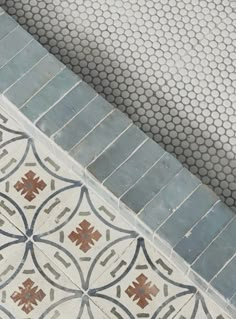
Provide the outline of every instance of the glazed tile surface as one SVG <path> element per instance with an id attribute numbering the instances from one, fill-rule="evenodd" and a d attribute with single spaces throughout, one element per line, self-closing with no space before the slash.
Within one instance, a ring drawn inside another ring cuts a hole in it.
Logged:
<path id="1" fill-rule="evenodd" d="M 169 319 L 224 319 L 229 318 L 213 302 L 201 294 L 185 275 L 181 273 L 144 238 L 102 199 L 85 186 L 87 185 L 52 154 L 50 147 L 32 139 L 18 123 L 1 110 L 0 117 L 0 282 L 0 319 L 57 319 L 70 317 L 74 319 L 85 318 L 107 319 L 136 318 Z"/>

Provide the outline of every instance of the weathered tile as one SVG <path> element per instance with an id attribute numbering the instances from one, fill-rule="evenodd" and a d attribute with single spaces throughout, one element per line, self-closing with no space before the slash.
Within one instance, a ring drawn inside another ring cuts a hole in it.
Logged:
<path id="1" fill-rule="evenodd" d="M 36 41 L 31 41 L 28 45 L 13 58 L 5 65 L 0 69 L 0 79 L 1 77 L 0 86 L 0 92 L 4 91 L 8 88 L 15 82 L 25 73 L 31 68 L 42 58 L 47 54 L 47 51 Z"/>
<path id="2" fill-rule="evenodd" d="M 195 262 L 192 267 L 194 271 L 195 271 L 206 280 L 209 281 L 217 274 L 235 253 L 236 241 L 235 231 L 236 227 L 236 220 L 234 219 L 224 230 L 210 245 L 200 256 Z"/>
<path id="3" fill-rule="evenodd" d="M 4 39 L 1 40 L 0 45 L 0 68 L 5 64 L 12 58 L 22 49 L 32 40 L 32 38 L 29 33 L 28 33 L 21 28 L 19 27 L 7 35 Z"/>
<path id="4" fill-rule="evenodd" d="M 4 94 L 7 98 L 19 108 L 28 100 L 43 86 L 61 70 L 65 67 L 60 62 L 51 55 L 46 55 L 38 64 L 21 78 L 11 87 L 7 90 Z"/>
<path id="5" fill-rule="evenodd" d="M 139 213 L 138 218 L 144 222 L 151 230 L 155 230 L 175 211 L 198 186 L 201 182 L 186 169 L 184 167 L 178 174 L 173 177 L 163 190 L 161 190 L 147 206 Z"/>
<path id="6" fill-rule="evenodd" d="M 229 308 L 232 312 L 232 314 L 233 312 L 235 317 L 236 313 L 236 293 L 231 299 L 230 301 Z"/>
<path id="7" fill-rule="evenodd" d="M 89 165 L 96 157 L 100 155 L 105 148 L 126 129 L 130 124 L 131 126 L 131 121 L 123 114 L 119 110 L 115 110 L 105 118 L 90 134 L 70 152 L 71 156 L 84 166 Z"/>
<path id="8" fill-rule="evenodd" d="M 227 299 L 230 299 L 235 295 L 236 291 L 236 277 L 235 273 L 236 261 L 236 257 L 234 257 L 220 272 L 213 280 L 211 284 L 215 289 Z"/>
<path id="9" fill-rule="evenodd" d="M 150 139 L 148 139 L 134 154 L 105 181 L 104 185 L 115 195 L 119 197 L 123 194 L 143 175 L 147 172 L 147 171 L 165 152 L 160 146 Z"/>
<path id="10" fill-rule="evenodd" d="M 18 25 L 16 21 L 6 14 L 5 13 L 0 16 L 0 40 L 4 38 L 7 34 L 17 27 Z M 1 46 L 1 41 L 0 44 Z"/>
<path id="11" fill-rule="evenodd" d="M 21 139 L 14 141 L 15 135 L 9 141 L 9 145 L 5 146 L 6 153 L 0 166 L 0 202 L 1 212 L 20 230 L 24 233 L 30 234 L 34 231 L 35 225 L 42 224 L 48 220 L 51 210 L 47 207 L 65 200 L 63 196 L 68 196 L 67 188 L 71 189 L 71 193 L 75 192 L 81 185 L 80 181 L 73 178 L 74 176 L 68 169 L 61 167 L 60 163 L 37 143 L 25 138 L 20 135 Z M 17 146 L 19 149 L 18 154 L 15 152 Z M 11 148 L 12 144 L 15 145 Z"/>
<path id="12" fill-rule="evenodd" d="M 80 78 L 71 71 L 69 69 L 65 68 L 50 81 L 35 95 L 21 108 L 22 113 L 24 113 L 31 121 L 35 121 L 38 118 L 54 104 L 59 100 L 74 86 L 80 81 Z"/>
<path id="13" fill-rule="evenodd" d="M 217 196 L 205 185 L 200 185 L 191 195 L 170 217 L 157 231 L 158 235 L 165 240 L 173 247 L 182 239 L 184 235 L 188 233 L 193 226 L 201 217 L 205 215 L 218 200 Z"/>
<path id="14" fill-rule="evenodd" d="M 46 135 L 50 136 L 52 135 L 66 124 L 69 120 L 83 109 L 96 95 L 95 91 L 91 88 L 84 82 L 81 82 L 67 94 L 44 115 L 36 123 L 37 127 L 41 129 Z"/>
<path id="15" fill-rule="evenodd" d="M 20 238 L 10 247 L 14 246 L 16 250 L 11 257 L 10 263 L 7 268 L 6 265 L 1 263 L 1 274 L 3 274 L 1 278 L 1 288 L 2 296 L 0 314 L 2 318 L 17 318 L 21 319 L 28 318 L 42 318 L 46 316 L 51 319 L 55 315 L 66 318 L 68 312 L 75 315 L 78 310 L 78 305 L 81 301 L 82 291 L 73 282 L 69 280 L 65 274 L 61 272 L 59 268 L 49 259 L 30 241 L 20 242 Z"/>
<path id="16" fill-rule="evenodd" d="M 182 308 L 177 317 L 174 318 L 178 319 L 185 319 L 189 318 L 200 319 L 229 319 L 229 318 L 221 308 L 209 298 L 198 291 L 194 296 L 194 297 L 189 300 L 186 305 Z"/>
<path id="17" fill-rule="evenodd" d="M 72 149 L 75 145 L 79 143 L 84 136 L 88 134 L 92 130 L 93 130 L 95 126 L 113 110 L 113 108 L 105 99 L 100 96 L 98 96 L 94 99 L 75 117 L 61 130 L 57 133 L 54 137 L 55 142 L 60 145 L 63 149 L 68 150 Z"/>
<path id="18" fill-rule="evenodd" d="M 166 153 L 147 173 L 144 177 L 143 177 L 126 193 L 121 197 L 121 201 L 132 210 L 137 213 L 170 181 L 172 177 L 178 173 L 182 167 L 179 161 L 178 161 L 170 154 Z"/>
<path id="19" fill-rule="evenodd" d="M 196 259 L 205 249 L 211 242 L 230 221 L 232 219 L 235 217 L 234 212 L 221 202 L 219 202 L 210 210 L 208 214 L 201 219 L 190 231 L 189 233 L 185 235 L 181 241 L 173 249 L 181 256 L 191 265 Z"/>
<path id="20" fill-rule="evenodd" d="M 86 290 L 91 286 L 91 283 L 99 277 L 109 265 L 115 261 L 132 242 L 136 236 L 136 232 L 132 230 L 128 224 L 112 209 L 102 200 L 86 187 L 77 188 L 77 191 L 72 189 L 65 192 L 64 199 L 62 193 L 59 198 L 62 199 L 58 205 L 51 207 L 55 200 L 47 205 L 47 209 L 52 207 L 50 213 L 48 221 L 38 228 L 35 224 L 34 240 L 38 247 L 47 254 L 50 259 L 56 264 L 79 286 Z M 56 243 L 54 248 L 48 244 L 50 242 Z M 60 245 L 64 249 L 59 249 Z M 41 210 L 41 214 L 45 213 Z"/>
<path id="21" fill-rule="evenodd" d="M 74 318 L 79 319 L 95 319 L 93 318 L 100 319 L 111 319 L 98 307 L 100 306 L 95 305 L 95 304 L 88 296 L 84 295 L 81 303 L 77 308 L 77 312 L 74 316 Z"/>
<path id="22" fill-rule="evenodd" d="M 118 260 L 113 263 L 93 284 L 94 288 L 87 291 L 91 299 L 95 301 L 108 316 L 114 315 L 119 318 L 132 318 L 132 316 L 143 318 L 147 317 L 154 318 L 165 318 L 167 314 L 173 318 L 183 306 L 194 294 L 196 290 L 174 267 L 157 251 L 146 241 L 141 238 L 134 241 L 131 245 Z"/>
<path id="23" fill-rule="evenodd" d="M 147 136 L 138 128 L 134 125 L 132 125 L 103 153 L 91 164 L 88 166 L 88 170 L 101 182 L 102 182 L 123 162 L 147 139 Z"/>

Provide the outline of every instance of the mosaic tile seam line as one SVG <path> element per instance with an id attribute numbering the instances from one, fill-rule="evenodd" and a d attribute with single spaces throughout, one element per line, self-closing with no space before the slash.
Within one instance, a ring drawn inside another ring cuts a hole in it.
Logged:
<path id="1" fill-rule="evenodd" d="M 23 123 L 16 123 L 15 116 L 9 117 L 1 100 L 0 111 L 0 118 L 5 123 L 0 125 L 0 148 L 7 151 L 0 163 L 0 235 L 1 239 L 0 254 L 0 293 L 1 299 L 0 314 L 3 319 L 24 318 L 40 319 L 47 318 L 65 318 L 69 314 L 74 319 L 137 318 L 187 318 L 192 315 L 197 319 L 209 318 L 218 319 L 230 319 L 212 300 L 198 291 L 187 278 L 168 261 L 148 240 L 141 237 L 132 226 L 127 223 L 123 217 L 90 189 L 86 187 L 82 180 L 78 180 L 76 174 L 50 152 L 50 146 L 31 137 L 22 130 Z M 25 138 L 16 140 L 15 136 L 20 134 Z M 16 146 L 20 151 L 16 153 Z"/>
<path id="2" fill-rule="evenodd" d="M 204 290 L 218 302 L 225 311 L 235 315 L 233 285 L 230 260 L 235 254 L 234 235 L 234 220 L 225 227 L 225 223 L 212 234 L 212 241 L 208 247 L 203 247 L 203 242 L 198 242 L 198 248 L 201 252 L 200 257 L 196 256 L 191 266 L 177 254 L 171 254 L 173 250 L 184 237 L 188 238 L 191 231 L 210 211 L 214 210 L 218 200 L 215 194 L 203 185 L 196 186 L 196 178 L 189 172 L 183 168 L 179 161 L 153 142 L 147 143 L 145 135 L 138 130 L 127 117 L 117 110 L 112 111 L 113 107 L 102 98 L 98 98 L 100 108 L 94 108 L 94 117 L 102 112 L 105 116 L 101 122 L 93 127 L 90 123 L 93 117 L 84 118 L 84 126 L 77 126 L 75 139 L 68 148 L 67 142 L 61 145 L 61 150 L 54 142 L 38 131 L 38 128 L 49 137 L 56 133 L 54 138 L 60 133 L 70 143 L 65 129 L 76 119 L 74 125 L 80 121 L 80 115 L 90 107 L 90 101 L 96 101 L 96 92 L 79 79 L 76 86 L 75 75 L 49 54 L 39 74 L 35 71 L 36 83 L 28 90 L 29 81 L 33 75 L 23 68 L 18 82 L 12 77 L 11 94 L 2 95 L 2 103 L 10 113 L 10 117 L 19 117 L 22 121 L 21 125 L 23 130 L 27 129 L 38 140 L 45 142 L 51 150 L 67 163 L 70 168 L 86 180 L 86 186 L 92 189 L 118 210 L 120 214 L 132 225 L 144 208 L 150 206 L 159 196 L 161 200 L 159 210 L 150 209 L 150 218 L 157 219 L 164 217 L 162 227 L 153 229 L 144 227 L 138 230 L 150 240 L 183 271 L 187 270 L 188 274 L 198 287 Z M 2 195 L 5 200 L 9 201 L 14 207 L 6 209 L 9 215 L 14 215 L 17 208 L 20 216 L 14 225 L 30 236 L 38 227 L 37 222 L 43 227 L 48 214 L 64 202 L 58 198 L 61 193 L 72 192 L 76 187 L 63 187 L 40 204 L 31 222 L 27 220 L 22 210 L 18 208 L 16 203 L 12 203 L 8 195 Z M 133 165 L 134 169 L 131 174 L 125 170 L 129 183 L 124 186 L 124 196 L 118 198 L 101 184 L 105 179 L 134 159 L 136 152 L 143 152 L 142 158 L 146 158 L 146 143 L 153 146 L 150 153 L 154 153 L 154 162 L 149 166 L 145 162 L 139 166 Z M 17 196 L 30 202 L 41 196 L 46 196 L 44 190 L 47 185 L 41 176 L 43 172 L 37 175 L 33 170 L 35 163 L 30 161 L 25 165 L 32 168 L 19 175 L 14 184 L 14 190 Z M 33 142 L 29 139 L 26 147 L 27 151 L 18 162 L 14 157 L 8 161 L 8 150 L 3 150 L 2 155 L 4 165 L 1 171 L 5 178 L 18 171 L 28 152 L 40 162 L 41 167 L 48 172 L 47 165 L 51 167 L 51 175 L 63 182 L 72 182 L 66 178 L 58 178 L 57 172 L 61 166 L 49 157 L 45 157 L 46 165 L 36 155 Z M 87 252 L 93 244 L 101 239 L 101 233 L 84 218 L 76 229 L 70 232 L 69 240 L 82 247 L 82 252 Z M 33 96 L 44 101 L 40 116 L 38 109 L 34 127 L 24 116 L 20 115 L 18 108 L 22 105 L 22 101 L 29 101 Z M 67 219 L 62 225 L 67 224 L 69 214 L 76 214 L 77 206 L 71 208 L 65 199 L 65 206 L 51 223 L 60 224 L 60 219 Z M 66 258 L 70 258 L 75 261 L 74 255 L 67 252 L 65 258 L 55 251 L 55 256 L 49 258 L 60 268 L 72 265 Z M 78 278 L 72 282 L 86 290 L 89 282 L 83 277 L 78 262 L 73 262 Z M 133 289 L 131 285 L 126 293 L 136 300 L 138 297 L 140 306 L 146 307 L 150 294 L 145 297 L 132 293 Z M 120 269 L 128 265 L 132 266 L 136 259 L 136 254 L 131 262 L 122 259 L 111 272 L 113 279 Z M 142 284 L 146 287 L 151 287 L 144 274 L 138 274 L 134 286 Z M 59 80 L 62 72 L 66 72 L 61 79 L 71 80 L 60 98 L 56 94 L 65 83 Z M 56 278 L 60 279 L 60 274 L 47 261 L 43 266 Z M 220 208 L 222 214 L 228 214 L 228 221 L 236 215 L 223 204 Z M 29 242 L 26 246 L 24 261 L 30 253 L 34 262 L 37 260 Z M 10 17 L 4 34 L 9 33 L 15 26 Z M 40 244 L 52 246 L 59 249 L 58 245 L 49 240 L 40 240 Z M 81 237 L 85 230 L 90 233 L 89 242 L 81 242 Z M 20 290 L 31 289 L 33 282 L 26 280 Z M 54 230 L 44 231 L 44 236 L 56 233 L 61 226 L 56 225 Z M 224 297 L 225 287 L 231 287 L 230 301 Z M 102 205 L 100 209 L 112 220 L 113 214 Z M 73 149 L 74 162 L 62 149 L 69 151 Z M 169 317 L 177 310 L 176 306 L 171 305 L 168 313 Z M 52 179 L 49 186 L 53 191 L 58 187 Z M 135 144 L 136 151 L 133 155 L 128 143 Z M 153 318 L 161 313 L 164 308 L 160 308 L 153 313 Z M 210 271 L 206 268 L 208 261 L 215 264 Z M 118 154 L 115 160 L 110 163 L 114 150 Z M 45 209 L 45 215 L 40 214 L 43 206 L 50 203 Z M 154 286 L 151 294 L 157 294 L 159 288 Z M 114 285 L 111 278 L 111 285 L 101 284 L 104 289 Z M 214 277 L 218 277 L 213 287 L 210 282 Z M 27 209 L 35 209 L 34 204 L 23 207 Z M 219 289 L 222 280 L 226 280 L 224 288 Z M 137 252 L 141 250 L 140 239 L 136 248 Z M 10 152 L 14 145 L 7 141 L 3 146 L 10 144 Z M 78 132 L 82 133 L 80 143 L 77 139 Z M 142 248 L 144 256 L 148 260 L 146 249 Z M 45 98 L 52 92 L 52 101 Z M 109 242 L 111 236 L 108 230 L 106 237 Z M 9 67 L 13 67 L 10 52 Z M 224 252 L 221 258 L 217 258 L 218 252 Z M 2 114 L 1 118 L 5 124 L 7 120 Z M 17 65 L 18 54 L 13 61 Z M 205 316 L 207 307 L 202 306 Z M 21 54 L 26 49 L 18 48 Z M 93 213 L 97 216 L 88 199 Z M 6 78 L 11 79 L 11 71 Z M 6 183 L 6 193 L 10 186 Z M 81 214 L 87 216 L 88 210 Z M 120 258 L 126 253 L 122 250 Z M 75 291 L 74 287 L 66 291 Z M 16 84 L 17 91 L 12 90 Z M 171 187 L 176 191 L 170 193 Z M 227 247 L 227 239 L 231 244 Z M 118 279 L 124 279 L 122 274 Z M 37 234 L 33 239 L 38 240 Z M 195 214 L 188 214 L 193 210 Z M 60 283 L 56 287 L 63 287 Z M 183 293 L 184 297 L 190 293 Z M 109 301 L 109 297 L 102 297 Z M 37 268 L 43 273 L 41 267 Z M 72 145 L 77 145 L 75 150 Z M 15 167 L 12 172 L 10 167 Z M 26 33 L 22 31 L 24 38 Z M 218 215 L 220 221 L 222 216 Z M 22 235 L 20 240 L 24 241 Z"/>

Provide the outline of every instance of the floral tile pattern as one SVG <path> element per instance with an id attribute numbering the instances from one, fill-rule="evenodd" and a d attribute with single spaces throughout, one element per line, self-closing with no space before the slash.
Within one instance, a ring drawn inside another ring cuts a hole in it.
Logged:
<path id="1" fill-rule="evenodd" d="M 63 319 L 68 317 L 75 319 L 86 318 L 107 319 L 140 318 L 163 319 L 228 319 L 222 311 L 203 295 L 167 260 L 146 240 L 139 235 L 125 220 L 90 189 L 50 153 L 50 148 L 35 141 L 25 133 L 17 123 L 1 111 L 0 118 L 0 319 Z"/>
<path id="2" fill-rule="evenodd" d="M 178 272 L 147 242 L 142 238 L 138 238 L 121 257 L 107 270 L 105 274 L 98 279 L 93 285 L 94 287 L 87 293 L 95 298 L 98 304 L 104 307 L 103 310 L 111 313 L 116 312 L 122 318 L 143 318 L 147 317 L 156 318 L 168 317 L 172 316 L 180 310 L 183 306 L 192 296 L 196 292 L 196 288 L 189 284 L 188 280 Z M 114 304 L 120 306 L 114 308 Z"/>

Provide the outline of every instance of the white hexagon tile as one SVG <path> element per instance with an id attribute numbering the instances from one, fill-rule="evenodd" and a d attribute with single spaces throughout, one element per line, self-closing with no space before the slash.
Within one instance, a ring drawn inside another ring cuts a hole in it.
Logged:
<path id="1" fill-rule="evenodd" d="M 167 260 L 143 238 L 115 211 L 94 193 L 51 153 L 49 146 L 40 144 L 23 131 L 21 125 L 1 110 L 0 115 L 0 286 L 0 319 L 63 319 L 68 317 L 75 319 L 83 318 L 110 319 L 132 318 L 181 319 L 224 319 L 228 318 L 212 301 L 208 300 Z"/>

